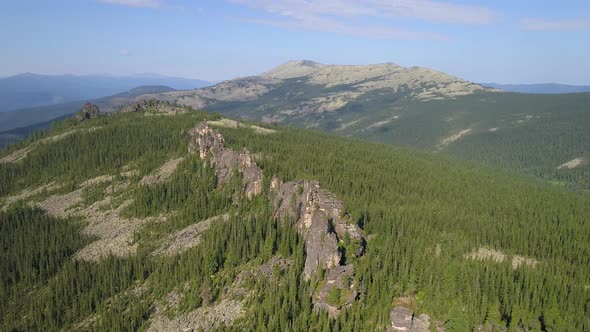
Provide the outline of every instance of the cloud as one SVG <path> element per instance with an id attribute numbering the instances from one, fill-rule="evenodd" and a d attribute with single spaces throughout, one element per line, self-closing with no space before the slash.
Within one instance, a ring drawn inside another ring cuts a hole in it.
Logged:
<path id="1" fill-rule="evenodd" d="M 369 36 L 373 38 L 384 39 L 420 39 L 439 40 L 443 41 L 449 39 L 441 34 L 426 32 L 421 32 L 408 30 L 375 25 L 361 26 L 356 26 L 339 23 L 340 22 L 325 19 L 300 21 L 296 20 L 287 21 L 283 20 L 260 20 L 248 20 L 250 22 L 274 26 L 289 29 L 297 29 L 321 31 L 325 31 L 355 36 L 359 36 L 364 37 Z"/>
<path id="2" fill-rule="evenodd" d="M 437 33 L 414 31 L 382 25 L 378 26 L 364 24 L 360 21 L 381 20 L 387 25 L 397 23 L 402 19 L 415 19 L 433 23 L 456 24 L 487 24 L 495 22 L 500 18 L 500 14 L 487 8 L 479 6 L 462 5 L 428 0 L 229 0 L 235 4 L 242 5 L 274 15 L 279 18 L 251 20 L 253 22 L 288 28 L 313 30 L 391 39 L 446 39 L 446 37 Z"/>
<path id="3" fill-rule="evenodd" d="M 577 30 L 590 30 L 590 19 L 580 19 L 558 20 L 551 21 L 547 20 L 539 19 L 525 19 L 521 21 L 521 28 L 526 30 L 541 31 L 554 31 Z"/>
<path id="4" fill-rule="evenodd" d="M 462 5 L 429 0 L 230 0 L 234 3 L 249 6 L 253 8 L 265 10 L 267 12 L 298 19 L 302 19 L 312 16 L 365 17 L 379 17 L 392 19 L 411 18 L 438 23 L 461 24 L 488 24 L 496 21 L 501 17 L 499 13 L 482 6 Z"/>
<path id="5" fill-rule="evenodd" d="M 119 55 L 124 57 L 131 56 L 131 52 L 129 50 L 125 49 L 124 49 L 120 51 L 119 54 Z"/>
<path id="6" fill-rule="evenodd" d="M 156 8 L 161 6 L 162 4 L 162 0 L 98 0 L 101 2 L 116 5 L 121 5 L 126 6 L 137 7 Z"/>

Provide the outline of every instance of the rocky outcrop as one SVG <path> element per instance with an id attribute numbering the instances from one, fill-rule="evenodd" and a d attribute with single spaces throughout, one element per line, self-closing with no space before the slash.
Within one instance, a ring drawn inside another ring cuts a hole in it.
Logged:
<path id="1" fill-rule="evenodd" d="M 257 275 L 262 275 L 268 278 L 272 279 L 275 275 L 276 272 L 284 271 L 288 269 L 292 264 L 292 260 L 288 259 L 278 256 L 274 256 L 263 264 L 258 267 L 256 271 Z"/>
<path id="2" fill-rule="evenodd" d="M 93 118 L 97 117 L 100 113 L 100 110 L 98 106 L 87 101 L 84 104 L 76 116 L 76 120 L 80 122 L 83 121 Z"/>
<path id="3" fill-rule="evenodd" d="M 391 326 L 387 330 L 390 332 L 406 331 L 411 332 L 428 332 L 430 325 L 430 318 L 427 314 L 422 314 L 417 317 L 415 316 L 413 311 L 405 307 L 397 306 L 390 313 Z"/>
<path id="4" fill-rule="evenodd" d="M 345 266 L 338 266 L 328 271 L 325 281 L 319 285 L 320 286 L 313 296 L 312 300 L 316 309 L 323 309 L 327 311 L 330 317 L 336 317 L 342 308 L 352 305 L 358 295 L 358 292 L 353 280 L 354 278 L 354 269 L 353 265 L 347 265 Z"/>
<path id="5" fill-rule="evenodd" d="M 160 114 L 180 114 L 188 112 L 184 107 L 177 106 L 165 101 L 161 101 L 154 98 L 149 99 L 142 99 L 134 103 L 124 106 L 119 109 L 119 112 L 123 113 L 138 112 L 143 111 L 151 113 Z"/>
<path id="6" fill-rule="evenodd" d="M 342 203 L 335 195 L 320 188 L 319 182 L 307 180 L 295 180 L 280 185 L 276 199 L 276 217 L 284 219 L 289 218 L 294 221 L 295 227 L 305 240 L 307 257 L 304 272 L 305 279 L 309 280 L 321 264 L 324 269 L 330 269 L 346 262 L 346 256 L 353 255 L 358 257 L 363 254 L 366 242 L 359 227 L 355 224 L 350 216 L 345 211 Z M 355 250 L 351 252 L 346 252 L 351 249 Z"/>
<path id="7" fill-rule="evenodd" d="M 254 161 L 250 152 L 244 149 L 241 153 L 224 147 L 224 138 L 218 131 L 213 129 L 205 121 L 196 127 L 191 132 L 192 139 L 189 143 L 189 152 L 194 153 L 198 152 L 201 159 L 204 160 L 208 159 L 211 165 L 215 170 L 217 177 L 217 184 L 221 185 L 228 182 L 231 178 L 235 169 L 243 176 L 243 193 L 249 198 L 262 192 L 262 185 L 263 175 L 262 171 Z"/>
<path id="8" fill-rule="evenodd" d="M 337 316 L 342 308 L 351 304 L 357 296 L 356 285 L 352 282 L 354 274 L 354 269 L 352 265 L 347 265 L 347 257 L 360 256 L 364 253 L 366 242 L 361 230 L 345 211 L 342 202 L 333 194 L 320 188 L 319 182 L 307 180 L 297 180 L 283 183 L 277 178 L 272 178 L 270 187 L 277 192 L 275 200 L 276 210 L 275 214 L 277 218 L 292 220 L 297 230 L 305 240 L 306 258 L 303 275 L 305 280 L 309 280 L 317 273 L 320 268 L 326 271 L 325 280 L 321 280 L 318 288 L 313 297 L 313 303 L 317 309 L 326 309 L 332 317 Z"/>
<path id="9" fill-rule="evenodd" d="M 307 281 L 318 275 L 320 268 L 324 273 L 315 280 L 318 285 L 313 295 L 313 303 L 317 309 L 326 309 L 332 317 L 336 316 L 342 308 L 351 304 L 358 295 L 354 281 L 354 267 L 350 262 L 352 257 L 360 257 L 364 252 L 366 242 L 362 231 L 345 211 L 343 204 L 334 194 L 321 189 L 318 181 L 304 180 L 296 180 L 283 183 L 277 176 L 271 176 L 270 189 L 275 197 L 275 218 L 292 221 L 295 228 L 305 241 L 306 260 L 302 277 Z M 201 159 L 207 161 L 215 170 L 219 186 L 229 181 L 236 170 L 243 176 L 243 192 L 249 198 L 262 192 L 262 169 L 253 161 L 250 151 L 237 152 L 231 149 L 225 148 L 223 135 L 203 121 L 192 130 L 188 149 L 190 153 L 198 154 Z"/>

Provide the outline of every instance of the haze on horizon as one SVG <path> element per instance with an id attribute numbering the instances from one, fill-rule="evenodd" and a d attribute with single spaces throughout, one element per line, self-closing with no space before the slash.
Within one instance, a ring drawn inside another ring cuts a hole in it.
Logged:
<path id="1" fill-rule="evenodd" d="M 363 64 L 392 62 L 405 66 L 420 66 L 432 68 L 475 82 L 493 82 L 518 84 L 551 82 L 565 84 L 590 85 L 590 12 L 590 3 L 581 0 L 561 1 L 461 1 L 403 0 L 387 1 L 365 0 L 226 0 L 222 1 L 156 0 L 69 0 L 41 1 L 5 1 L 0 7 L 0 43 L 4 46 L 0 56 L 0 77 L 26 72 L 49 74 L 86 74 L 105 73 L 116 75 L 151 73 L 216 81 L 261 73 L 288 60 L 306 59 L 328 64 Z"/>

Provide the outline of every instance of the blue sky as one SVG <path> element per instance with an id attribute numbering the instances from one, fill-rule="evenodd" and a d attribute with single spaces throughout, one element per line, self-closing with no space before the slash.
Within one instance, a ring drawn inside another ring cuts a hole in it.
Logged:
<path id="1" fill-rule="evenodd" d="M 397 0 L 136 0 L 1 0 L 0 5 L 0 77 L 25 72 L 52 74 L 87 74 L 104 73 L 122 75 L 147 72 L 217 81 L 242 76 L 257 74 L 289 60 L 304 59 L 333 64 L 362 64 L 392 62 L 405 66 L 425 66 L 476 82 L 523 83 L 551 82 L 590 85 L 590 1 L 499 0 L 495 1 Z"/>

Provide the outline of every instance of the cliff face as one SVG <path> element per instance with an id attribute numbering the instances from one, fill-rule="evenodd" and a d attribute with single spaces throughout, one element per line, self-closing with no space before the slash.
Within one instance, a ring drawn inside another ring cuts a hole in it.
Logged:
<path id="1" fill-rule="evenodd" d="M 345 263 L 345 255 L 361 256 L 364 250 L 365 241 L 358 226 L 352 222 L 351 217 L 344 211 L 344 207 L 341 201 L 337 199 L 335 195 L 322 189 L 317 181 L 303 180 L 296 180 L 281 184 L 276 197 L 277 217 L 284 219 L 290 218 L 294 220 L 296 229 L 305 238 L 307 253 L 304 276 L 308 281 L 320 265 L 326 270 Z M 338 245 L 345 241 L 354 244 L 355 252 L 350 253 L 345 252 L 345 248 Z"/>
<path id="2" fill-rule="evenodd" d="M 338 315 L 341 308 L 350 304 L 356 299 L 357 291 L 354 282 L 354 266 L 348 263 L 350 257 L 360 257 L 364 252 L 366 242 L 362 231 L 345 211 L 343 203 L 332 193 L 321 189 L 319 182 L 310 180 L 295 180 L 284 183 L 274 175 L 270 182 L 270 189 L 274 194 L 275 217 L 284 220 L 291 220 L 295 228 L 305 241 L 306 258 L 303 277 L 307 282 L 317 276 L 318 286 L 312 297 L 315 307 L 326 309 L 332 317 Z M 191 131 L 191 139 L 188 150 L 192 153 L 199 153 L 201 160 L 208 160 L 216 172 L 218 185 L 222 185 L 230 180 L 236 169 L 243 177 L 243 192 L 248 197 L 260 194 L 262 190 L 262 169 L 253 161 L 250 151 L 238 152 L 225 148 L 223 135 L 204 122 L 200 124 Z M 325 272 L 320 276 L 317 274 L 320 269 Z"/>
<path id="3" fill-rule="evenodd" d="M 236 168 L 243 177 L 243 192 L 247 197 L 251 197 L 262 192 L 263 172 L 253 160 L 250 152 L 246 150 L 240 153 L 224 147 L 224 138 L 219 132 L 213 129 L 204 121 L 191 131 L 191 140 L 189 143 L 189 152 L 194 153 L 198 152 L 201 159 L 204 160 L 208 157 L 211 165 L 216 171 L 218 186 L 226 183 L 231 179 L 232 173 Z"/>
<path id="4" fill-rule="evenodd" d="M 294 222 L 294 226 L 304 239 L 306 251 L 306 258 L 303 276 L 305 280 L 309 280 L 316 276 L 320 268 L 324 270 L 324 280 L 318 280 L 319 284 L 312 297 L 313 302 L 315 307 L 327 310 L 331 317 L 337 316 L 342 308 L 352 304 L 358 295 L 357 286 L 354 282 L 354 266 L 347 261 L 352 256 L 360 257 L 364 252 L 366 241 L 362 234 L 362 230 L 354 223 L 350 215 L 345 212 L 343 203 L 332 193 L 321 189 L 318 181 L 298 180 L 282 183 L 277 179 L 273 178 L 270 185 L 278 192 L 275 199 L 276 217 L 283 219 L 289 219 Z"/>

